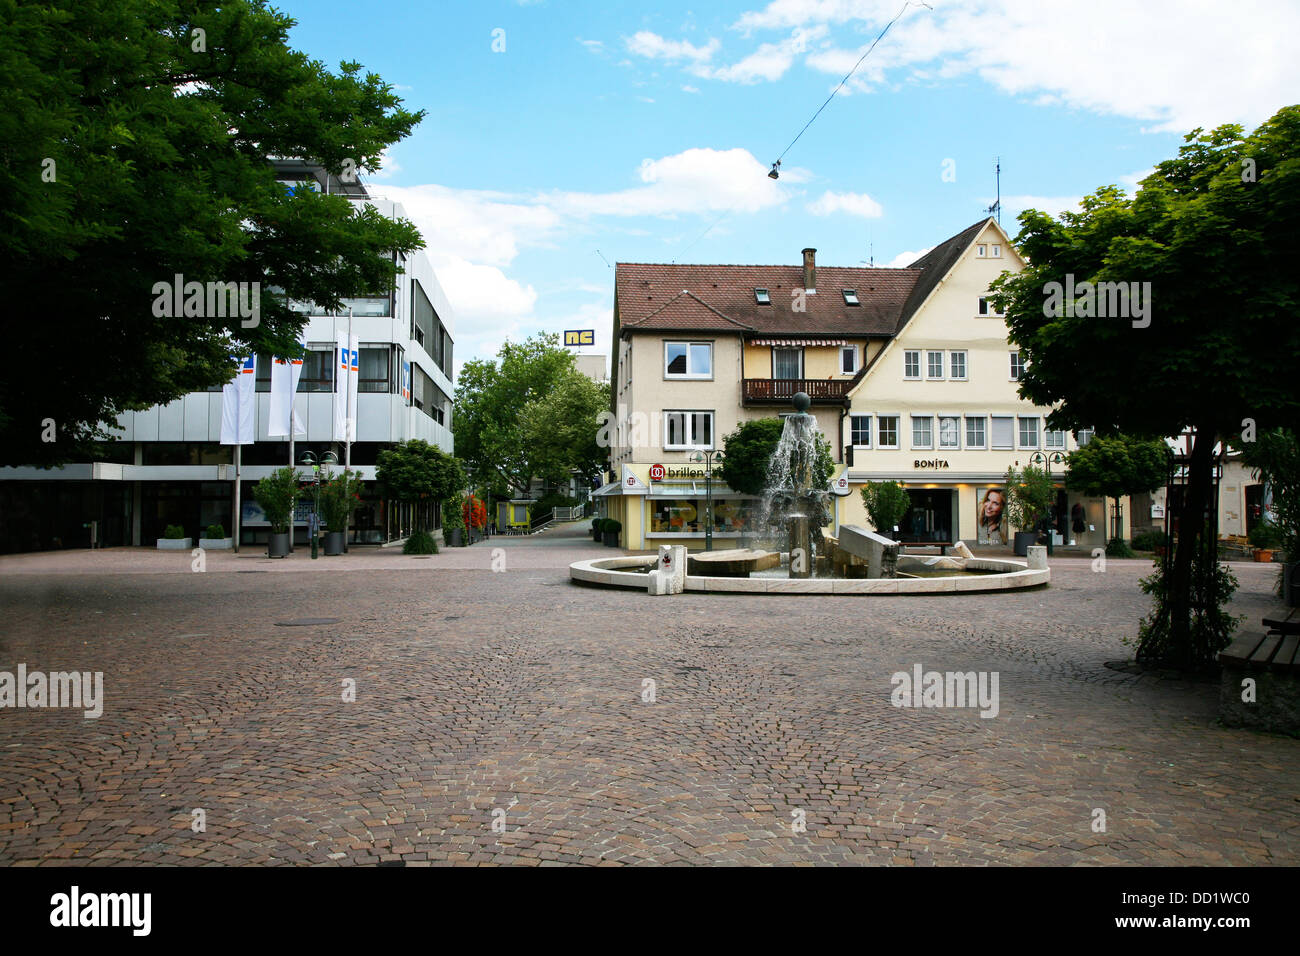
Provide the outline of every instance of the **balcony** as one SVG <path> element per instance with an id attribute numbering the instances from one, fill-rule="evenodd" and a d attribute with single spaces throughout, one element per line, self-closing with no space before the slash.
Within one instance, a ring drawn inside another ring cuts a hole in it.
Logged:
<path id="1" fill-rule="evenodd" d="M 743 403 L 748 404 L 776 404 L 789 405 L 793 395 L 800 391 L 806 392 L 814 405 L 839 405 L 845 402 L 851 379 L 743 379 Z"/>

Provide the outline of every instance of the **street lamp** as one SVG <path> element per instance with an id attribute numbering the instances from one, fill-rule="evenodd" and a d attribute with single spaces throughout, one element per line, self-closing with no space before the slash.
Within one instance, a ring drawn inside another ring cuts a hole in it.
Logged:
<path id="1" fill-rule="evenodd" d="M 300 463 L 312 469 L 313 507 L 311 522 L 309 526 L 309 533 L 312 559 L 318 559 L 319 519 L 318 513 L 319 505 L 319 489 L 321 477 L 321 466 L 327 467 L 338 464 L 338 457 L 331 451 L 324 452 L 319 462 L 313 452 L 305 450 L 300 459 Z"/>
<path id="2" fill-rule="evenodd" d="M 1052 464 L 1065 464 L 1066 456 L 1060 451 L 1047 452 L 1036 451 L 1029 458 L 1030 463 L 1042 467 L 1050 480 L 1052 476 Z M 1047 552 L 1050 556 L 1053 552 L 1052 533 L 1049 529 L 1046 542 Z"/>
<path id="3" fill-rule="evenodd" d="M 704 462 L 706 467 L 706 509 L 705 532 L 705 550 L 711 552 L 713 525 L 711 485 L 712 481 L 712 463 L 722 461 L 725 457 L 723 451 L 719 450 L 713 451 L 701 449 L 688 459 L 693 462 Z"/>

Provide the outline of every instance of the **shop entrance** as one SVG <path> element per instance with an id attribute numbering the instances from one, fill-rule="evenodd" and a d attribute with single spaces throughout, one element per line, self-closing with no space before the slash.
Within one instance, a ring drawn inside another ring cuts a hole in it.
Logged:
<path id="1" fill-rule="evenodd" d="M 907 489 L 912 507 L 899 524 L 899 540 L 904 543 L 926 544 L 931 543 L 953 542 L 953 502 L 954 492 L 950 489 Z"/>

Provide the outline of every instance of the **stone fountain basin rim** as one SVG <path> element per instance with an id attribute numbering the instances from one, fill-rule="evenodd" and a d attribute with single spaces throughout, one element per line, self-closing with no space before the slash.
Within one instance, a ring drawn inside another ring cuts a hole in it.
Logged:
<path id="1" fill-rule="evenodd" d="M 982 557 L 967 560 L 966 567 L 1001 572 L 997 574 L 962 577 L 871 579 L 830 579 L 734 578 L 686 575 L 686 592 L 797 594 L 918 594 L 1018 590 L 1050 583 L 1050 569 L 1030 570 L 1025 562 Z M 647 564 L 653 555 L 630 555 L 617 557 L 592 559 L 572 563 L 569 568 L 571 580 L 646 592 L 649 580 L 649 573 L 631 573 L 614 569 Z"/>

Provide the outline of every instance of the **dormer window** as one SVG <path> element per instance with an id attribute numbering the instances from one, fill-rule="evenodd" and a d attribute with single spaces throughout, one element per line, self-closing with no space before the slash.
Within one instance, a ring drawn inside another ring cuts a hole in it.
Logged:
<path id="1" fill-rule="evenodd" d="M 765 288 L 755 288 L 754 292 L 756 303 L 760 305 L 770 305 L 771 301 L 770 297 L 769 290 Z"/>
<path id="2" fill-rule="evenodd" d="M 842 292 L 845 304 L 848 306 L 858 306 L 860 303 L 856 291 L 851 289 L 844 289 Z"/>

